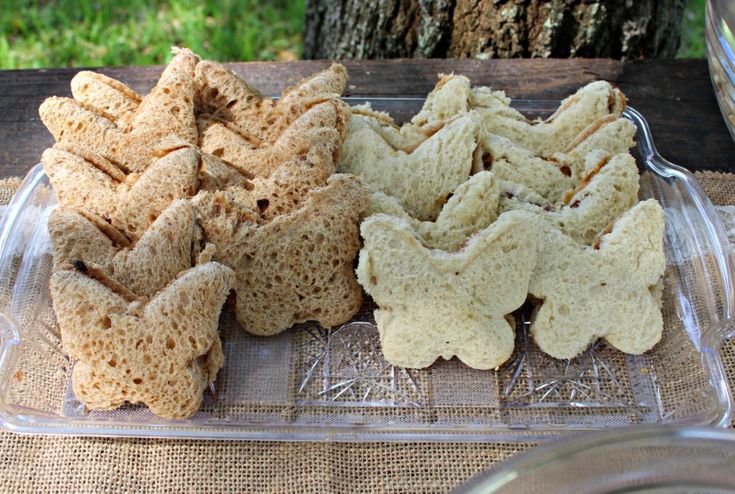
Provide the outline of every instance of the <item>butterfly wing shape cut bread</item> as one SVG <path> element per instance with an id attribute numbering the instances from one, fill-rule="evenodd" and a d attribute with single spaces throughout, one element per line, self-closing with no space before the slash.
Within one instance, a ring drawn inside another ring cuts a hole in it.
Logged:
<path id="1" fill-rule="evenodd" d="M 56 271 L 51 278 L 50 289 L 65 351 L 76 360 L 72 376 L 73 391 L 79 400 L 93 410 L 108 410 L 116 408 L 127 402 L 146 404 L 154 414 L 167 419 L 189 418 L 200 408 L 203 390 L 213 381 L 223 362 L 223 353 L 217 330 L 219 315 L 232 283 L 232 271 L 219 263 L 205 263 L 185 271 L 150 299 L 138 299 L 123 286 L 94 267 L 82 262 L 74 262 L 74 268 Z"/>
<path id="2" fill-rule="evenodd" d="M 195 209 L 189 201 L 179 200 L 170 205 L 156 220 L 134 245 L 126 244 L 127 238 L 103 220 L 89 215 L 85 216 L 74 210 L 62 208 L 55 209 L 49 218 L 48 227 L 53 247 L 54 266 L 58 268 L 77 260 L 93 263 L 139 296 L 150 297 L 164 288 L 181 272 L 191 267 L 198 252 L 198 244 L 202 234 L 197 222 Z"/>
<path id="3" fill-rule="evenodd" d="M 173 138 L 192 144 L 197 144 L 198 133 L 194 113 L 194 100 L 195 90 L 193 74 L 198 57 L 187 50 L 178 50 L 173 59 L 163 72 L 156 86 L 136 106 L 130 90 L 120 83 L 110 83 L 109 79 L 85 72 L 72 85 L 73 91 L 80 100 L 50 96 L 39 108 L 41 119 L 57 142 L 87 149 L 107 159 L 126 171 L 141 172 L 156 161 L 158 149 L 162 141 Z M 110 92 L 118 92 L 118 97 L 109 97 Z M 107 113 L 104 109 L 113 109 L 114 114 Z"/>
<path id="4" fill-rule="evenodd" d="M 56 192 L 60 204 L 65 207 L 87 211 L 106 220 L 132 240 L 139 238 L 172 201 L 192 197 L 198 188 L 200 155 L 198 151 L 190 147 L 175 149 L 158 158 L 148 169 L 141 173 L 126 174 L 103 157 L 75 147 L 62 146 L 46 149 L 41 160 L 45 171 Z"/>
<path id="5" fill-rule="evenodd" d="M 599 126 L 577 140 L 563 152 L 558 152 L 550 156 L 539 155 L 503 137 L 481 131 L 473 171 L 486 170 L 493 171 L 498 178 L 524 185 L 551 203 L 561 202 L 565 193 L 577 186 L 589 172 L 588 166 L 592 166 L 589 156 L 594 153 L 612 155 L 627 153 L 634 145 L 635 125 L 627 119 L 617 118 L 609 121 L 599 122 Z"/>
<path id="6" fill-rule="evenodd" d="M 458 186 L 465 182 L 471 174 L 478 127 L 475 119 L 468 115 L 453 120 L 409 153 L 395 148 L 362 119 L 352 119 L 340 156 L 338 171 L 353 174 L 361 178 L 369 188 L 394 197 L 411 216 L 423 221 L 432 221 L 436 219 L 443 205 Z"/>
<path id="7" fill-rule="evenodd" d="M 653 199 L 639 203 L 620 217 L 613 225 L 610 232 L 602 235 L 593 247 L 582 245 L 546 222 L 539 221 L 537 230 L 543 245 L 539 252 L 537 265 L 530 282 L 529 293 L 541 301 L 532 320 L 530 332 L 542 351 L 556 358 L 565 359 L 574 357 L 583 351 L 597 338 L 605 338 L 610 345 L 626 353 L 639 354 L 652 348 L 661 337 L 663 327 L 660 284 L 665 268 L 663 245 L 664 217 L 662 207 Z"/>
<path id="8" fill-rule="evenodd" d="M 200 119 L 202 144 L 203 150 L 221 157 L 242 173 L 252 176 L 253 191 L 249 195 L 253 201 L 248 207 L 255 208 L 257 203 L 265 220 L 269 220 L 298 206 L 309 190 L 324 185 L 328 177 L 335 172 L 336 160 L 343 140 L 336 128 L 340 103 L 327 101 L 314 106 L 293 122 L 272 145 L 265 147 L 253 147 L 228 124 L 217 121 Z"/>
<path id="9" fill-rule="evenodd" d="M 261 93 L 224 66 L 213 61 L 201 61 L 196 65 L 195 76 L 197 87 L 198 103 L 203 114 L 209 114 L 223 121 L 228 122 L 245 135 L 249 136 L 255 143 L 273 143 L 297 119 L 313 106 L 324 101 L 336 102 L 344 90 L 347 77 L 346 69 L 341 64 L 334 64 L 329 68 L 299 82 L 291 88 L 286 90 L 278 100 L 264 97 Z M 335 126 L 343 139 L 349 112 L 347 105 L 339 104 L 340 120 Z"/>
<path id="10" fill-rule="evenodd" d="M 590 83 L 562 101 L 556 112 L 546 120 L 530 120 L 510 106 L 511 100 L 501 91 L 494 91 L 487 87 L 471 88 L 469 79 L 459 75 L 441 75 L 435 89 L 428 95 L 422 110 L 413 117 L 410 122 L 399 127 L 387 113 L 373 111 L 368 104 L 353 109 L 353 118 L 363 120 L 395 148 L 410 152 L 450 121 L 471 111 L 477 113 L 484 131 L 506 138 L 538 155 L 549 156 L 567 149 L 581 136 L 588 134 L 605 123 L 618 119 L 624 110 L 626 103 L 622 93 L 603 80 Z"/>
<path id="11" fill-rule="evenodd" d="M 562 201 L 556 204 L 548 203 L 540 196 L 522 185 L 501 181 L 499 207 L 499 212 L 521 209 L 537 214 L 577 241 L 589 245 L 593 243 L 600 231 L 638 202 L 639 182 L 638 170 L 634 158 L 626 153 L 611 157 L 605 153 L 590 153 L 588 160 L 590 164 L 589 171 L 575 188 L 566 192 Z"/>
<path id="12" fill-rule="evenodd" d="M 383 213 L 407 221 L 416 232 L 422 243 L 429 248 L 447 251 L 456 251 L 465 243 L 472 234 L 487 227 L 497 218 L 500 195 L 500 184 L 492 172 L 482 171 L 470 177 L 468 181 L 459 186 L 444 206 L 435 222 L 417 220 L 404 210 L 396 199 L 381 192 L 372 192 L 370 204 L 365 217 Z"/>
<path id="13" fill-rule="evenodd" d="M 315 320 L 327 328 L 345 322 L 359 310 L 362 302 L 362 292 L 355 278 L 353 263 L 359 249 L 359 222 L 368 200 L 366 191 L 354 177 L 336 174 L 330 177 L 325 186 L 311 190 L 300 207 L 288 213 L 277 216 L 268 222 L 258 225 L 258 213 L 239 203 L 236 195 L 229 192 L 200 193 L 193 200 L 201 218 L 206 240 L 218 246 L 214 259 L 232 267 L 236 274 L 235 291 L 237 295 L 235 313 L 245 330 L 256 335 L 271 335 L 279 333 L 297 323 Z"/>
<path id="14" fill-rule="evenodd" d="M 522 211 L 504 213 L 490 226 L 472 236 L 460 251 L 449 253 L 424 247 L 408 221 L 385 215 L 375 215 L 366 219 L 361 226 L 364 246 L 360 253 L 357 271 L 359 282 L 378 305 L 375 315 L 385 359 L 395 365 L 412 368 L 425 368 L 441 357 L 449 359 L 455 356 L 471 367 L 479 369 L 496 369 L 512 355 L 514 341 L 514 330 L 505 317 L 522 305 L 526 298 L 529 280 L 536 262 L 537 251 L 534 216 Z"/>
<path id="15" fill-rule="evenodd" d="M 484 89 L 476 92 L 473 96 L 473 106 L 480 115 L 483 125 L 483 129 L 487 132 L 505 137 L 515 143 L 540 155 L 547 155 L 565 150 L 580 136 L 584 136 L 604 123 L 619 118 L 627 105 L 623 93 L 605 81 L 595 81 L 581 88 L 574 94 L 564 99 L 554 114 L 542 121 L 531 121 L 509 106 L 510 101 L 500 97 L 499 93 Z"/>

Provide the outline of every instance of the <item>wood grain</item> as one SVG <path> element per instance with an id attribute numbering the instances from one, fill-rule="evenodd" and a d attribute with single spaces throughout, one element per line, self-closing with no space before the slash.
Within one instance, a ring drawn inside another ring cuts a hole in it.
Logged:
<path id="1" fill-rule="evenodd" d="M 467 75 L 474 83 L 505 90 L 511 97 L 530 99 L 560 99 L 587 82 L 598 79 L 608 80 L 620 86 L 627 96 L 630 104 L 642 112 L 650 123 L 658 149 L 668 160 L 694 170 L 735 171 L 735 145 L 720 114 L 704 60 L 653 60 L 626 62 L 598 59 L 521 59 L 515 60 L 396 60 L 345 62 L 350 75 L 346 96 L 374 97 L 423 96 L 433 87 L 438 73 L 454 72 Z M 36 108 L 49 95 L 70 95 L 69 80 L 80 69 L 50 69 L 44 70 L 0 71 L 0 176 L 23 175 L 37 162 L 43 150 L 53 142 L 39 118 Z M 299 79 L 327 66 L 328 61 L 301 61 L 288 63 L 272 63 L 258 62 L 229 64 L 232 69 L 267 94 L 276 94 Z M 145 92 L 154 84 L 160 72 L 160 67 L 103 68 L 99 71 L 125 82 L 138 91 Z"/>

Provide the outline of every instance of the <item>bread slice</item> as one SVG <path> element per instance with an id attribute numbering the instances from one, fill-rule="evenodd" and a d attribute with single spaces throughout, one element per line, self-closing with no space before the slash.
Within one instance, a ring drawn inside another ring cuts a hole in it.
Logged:
<path id="1" fill-rule="evenodd" d="M 581 134 L 587 134 L 592 129 L 599 127 L 601 121 L 605 121 L 612 116 L 618 118 L 626 108 L 625 95 L 605 81 L 595 81 L 581 88 L 574 94 L 564 99 L 555 113 L 544 121 L 529 121 L 518 112 L 513 115 L 507 107 L 499 111 L 492 105 L 474 107 L 481 117 L 484 130 L 507 138 L 513 142 L 540 155 L 546 155 L 565 150 Z"/>
<path id="2" fill-rule="evenodd" d="M 242 131 L 252 136 L 260 143 L 272 143 L 299 117 L 314 105 L 327 100 L 335 102 L 343 92 L 347 77 L 346 69 L 341 64 L 334 64 L 329 68 L 301 81 L 295 86 L 285 91 L 280 99 L 276 100 L 262 96 L 259 91 L 251 86 L 223 65 L 210 61 L 200 61 L 196 67 L 197 95 L 201 113 L 207 113 L 233 124 Z M 344 139 L 346 120 L 335 126 Z"/>
<path id="3" fill-rule="evenodd" d="M 622 117 L 618 118 L 611 116 L 599 119 L 595 124 L 590 126 L 562 151 L 553 154 L 553 158 L 570 167 L 575 183 L 578 183 L 595 163 L 590 163 L 587 157 L 594 153 L 605 153 L 611 156 L 629 152 L 635 145 L 634 137 L 637 130 L 634 122 Z"/>
<path id="4" fill-rule="evenodd" d="M 190 144 L 197 144 L 198 135 L 194 113 L 194 87 L 193 72 L 197 57 L 188 50 L 179 50 L 164 71 L 154 89 L 131 110 L 123 110 L 133 106 L 134 99 L 122 84 L 110 84 L 108 79 L 83 73 L 72 85 L 73 90 L 82 100 L 54 97 L 47 98 L 38 109 L 42 120 L 57 142 L 78 146 L 90 150 L 116 164 L 125 171 L 142 172 L 156 160 L 160 144 L 167 139 L 172 137 Z M 110 98 L 109 93 L 118 91 L 118 96 Z M 105 110 L 111 108 L 116 113 L 110 114 Z"/>
<path id="5" fill-rule="evenodd" d="M 663 247 L 664 217 L 662 208 L 657 201 L 651 199 L 637 204 L 614 223 L 610 232 L 603 235 L 594 246 L 584 246 L 565 235 L 549 223 L 539 220 L 537 230 L 543 246 L 539 251 L 538 262 L 530 281 L 529 293 L 541 301 L 532 320 L 530 331 L 541 350 L 555 358 L 568 359 L 579 354 L 598 338 L 603 337 L 614 347 L 626 353 L 639 354 L 651 349 L 661 337 L 663 325 L 661 310 L 661 291 L 659 285 L 665 269 L 665 259 Z"/>
<path id="6" fill-rule="evenodd" d="M 259 177 L 268 177 L 285 162 L 300 158 L 311 150 L 317 148 L 321 150 L 320 155 L 329 154 L 331 169 L 335 167 L 334 161 L 339 154 L 343 139 L 338 128 L 343 118 L 349 118 L 349 111 L 344 103 L 335 100 L 321 103 L 313 106 L 296 119 L 271 143 L 256 141 L 244 134 L 234 124 L 209 116 L 199 116 L 198 121 L 200 133 L 199 144 L 204 153 L 210 153 L 223 159 L 244 173 Z"/>
<path id="7" fill-rule="evenodd" d="M 396 149 L 379 134 L 362 118 L 356 117 L 351 120 L 348 134 L 344 142 L 337 171 L 356 174 L 373 190 L 395 197 L 410 215 L 422 221 L 432 221 L 436 219 L 443 205 L 458 186 L 469 178 L 472 167 L 472 159 L 476 146 L 478 126 L 476 120 L 469 115 L 454 120 L 423 142 L 413 151 L 409 153 Z"/>
<path id="8" fill-rule="evenodd" d="M 468 181 L 459 186 L 444 206 L 435 222 L 419 221 L 411 217 L 402 207 L 396 199 L 380 192 L 373 192 L 366 217 L 382 213 L 402 219 L 410 223 L 423 245 L 433 249 L 448 251 L 455 251 L 461 248 L 474 233 L 485 228 L 495 221 L 500 197 L 499 184 L 493 173 L 482 171 L 470 177 Z"/>
<path id="9" fill-rule="evenodd" d="M 288 213 L 277 216 L 268 223 L 257 225 L 253 212 L 226 193 L 201 193 L 192 200 L 202 218 L 205 240 L 218 245 L 215 259 L 232 267 L 236 274 L 235 290 L 237 294 L 236 316 L 248 332 L 259 335 L 271 335 L 279 333 L 299 322 L 316 321 L 327 328 L 345 322 L 359 310 L 362 300 L 362 292 L 355 279 L 353 263 L 359 249 L 359 222 L 367 203 L 367 193 L 354 177 L 336 174 L 331 177 L 325 186 L 311 190 L 300 207 Z"/>
<path id="10" fill-rule="evenodd" d="M 592 244 L 601 230 L 638 202 L 639 178 L 638 171 L 634 158 L 629 154 L 618 154 L 610 158 L 605 152 L 590 154 L 590 161 L 595 163 L 576 188 L 565 193 L 564 200 L 556 204 L 542 202 L 539 197 L 522 191 L 523 187 L 516 184 L 509 186 L 507 182 L 501 182 L 502 196 L 500 200 L 499 212 L 520 209 L 536 213 L 577 241 L 588 245 Z"/>
<path id="11" fill-rule="evenodd" d="M 478 151 L 475 155 L 473 166 L 475 170 L 490 170 L 500 179 L 522 184 L 542 196 L 548 201 L 553 203 L 561 201 L 563 194 L 574 187 L 579 180 L 572 172 L 573 168 L 564 161 L 554 158 L 549 158 L 537 155 L 505 138 L 492 134 L 481 132 L 478 147 Z"/>
<path id="12" fill-rule="evenodd" d="M 89 71 L 79 71 L 72 79 L 70 83 L 73 98 L 83 104 L 99 110 L 112 117 L 117 121 L 129 121 L 129 115 L 132 115 L 139 106 L 142 100 L 140 95 L 122 82 L 100 73 Z"/>
<path id="13" fill-rule="evenodd" d="M 409 122 L 399 126 L 389 114 L 385 112 L 374 111 L 369 103 L 352 107 L 353 118 L 361 119 L 365 125 L 369 125 L 378 134 L 395 149 L 410 153 L 445 125 L 453 120 L 470 112 L 472 108 L 470 82 L 465 76 L 440 74 L 439 79 L 435 87 L 427 96 L 422 108 Z M 508 98 L 507 104 L 511 103 Z"/>
<path id="14" fill-rule="evenodd" d="M 130 301 L 123 293 L 110 287 L 115 285 L 84 263 L 76 262 L 76 269 L 60 270 L 52 275 L 50 285 L 51 295 L 65 351 L 76 361 L 72 375 L 72 386 L 77 399 L 93 410 L 111 410 L 127 402 L 146 404 L 154 414 L 167 419 L 189 418 L 200 408 L 203 390 L 214 380 L 223 363 L 223 353 L 217 330 L 220 311 L 230 289 L 232 278 L 232 271 L 219 263 L 202 264 L 183 272 L 170 284 L 147 301 Z"/>
<path id="15" fill-rule="evenodd" d="M 110 222 L 132 240 L 139 238 L 174 199 L 193 197 L 198 185 L 199 152 L 188 146 L 171 151 L 160 157 L 146 170 L 140 174 L 123 175 L 124 181 L 120 182 L 98 166 L 97 162 L 107 162 L 99 155 L 91 162 L 81 156 L 59 148 L 50 148 L 44 152 L 41 161 L 62 206 L 90 212 Z"/>
<path id="16" fill-rule="evenodd" d="M 91 219 L 71 209 L 56 208 L 49 217 L 48 228 L 52 243 L 55 270 L 76 260 L 96 264 L 104 271 L 139 296 L 149 298 L 169 284 L 179 273 L 193 266 L 193 255 L 199 248 L 194 245 L 201 237 L 200 228 L 197 224 L 195 210 L 189 201 L 179 200 L 170 205 L 133 246 L 118 246 L 109 234 L 112 225 Z"/>
<path id="17" fill-rule="evenodd" d="M 550 156 L 554 153 L 564 151 L 581 135 L 587 134 L 611 117 L 617 119 L 625 108 L 625 99 L 622 93 L 603 80 L 590 83 L 563 101 L 557 111 L 545 121 L 529 120 L 518 111 L 511 107 L 511 100 L 501 91 L 494 91 L 487 87 L 471 88 L 469 79 L 464 76 L 440 74 L 437 84 L 429 94 L 421 110 L 407 123 L 399 127 L 388 114 L 373 111 L 368 104 L 353 108 L 353 115 L 366 118 L 373 129 L 395 148 L 409 152 L 417 147 L 445 124 L 458 117 L 473 111 L 479 115 L 483 128 L 486 132 L 504 137 L 539 156 Z"/>
<path id="18" fill-rule="evenodd" d="M 456 356 L 468 366 L 479 369 L 496 369 L 511 356 L 514 344 L 514 329 L 505 318 L 525 302 L 530 277 L 536 263 L 537 251 L 534 216 L 521 211 L 502 214 L 491 226 L 475 234 L 460 251 L 451 253 L 427 249 L 420 241 L 408 221 L 384 215 L 377 215 L 367 218 L 360 227 L 365 244 L 360 254 L 357 272 L 359 282 L 380 308 L 374 312 L 383 354 L 388 361 L 401 367 L 422 368 L 429 366 L 439 357 L 449 359 Z"/>

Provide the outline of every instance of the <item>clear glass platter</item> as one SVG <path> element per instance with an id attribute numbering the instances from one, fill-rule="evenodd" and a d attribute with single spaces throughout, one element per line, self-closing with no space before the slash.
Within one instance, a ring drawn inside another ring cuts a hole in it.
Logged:
<path id="1" fill-rule="evenodd" d="M 369 301 L 352 321 L 329 330 L 307 322 L 275 337 L 255 337 L 244 332 L 226 308 L 220 326 L 226 361 L 212 390 L 206 392 L 202 409 L 190 420 L 170 421 L 157 418 L 141 406 L 126 406 L 110 412 L 89 412 L 70 391 L 72 362 L 62 353 L 48 288 L 52 263 L 46 221 L 57 200 L 40 165 L 31 169 L 0 223 L 0 426 L 20 433 L 225 439 L 378 441 L 535 441 L 580 431 L 639 424 L 676 424 L 726 426 L 730 421 L 732 409 L 730 389 L 724 376 L 719 347 L 732 333 L 734 264 L 724 229 L 715 210 L 690 173 L 657 155 L 645 118 L 629 107 L 624 114 L 638 126 L 636 154 L 641 172 L 641 196 L 658 198 L 665 210 L 667 266 L 663 309 L 665 324 L 664 339 L 649 353 L 638 356 L 625 355 L 599 342 L 575 360 L 561 361 L 544 356 L 527 336 L 527 324 L 519 323 L 515 355 L 497 371 L 475 371 L 455 361 L 438 361 L 428 369 L 410 370 L 390 366 L 382 357 Z M 421 107 L 422 98 L 346 98 L 351 104 L 370 101 L 375 109 L 390 111 L 399 120 L 408 118 Z M 558 102 L 518 101 L 513 105 L 529 116 L 547 116 L 558 106 Z"/>

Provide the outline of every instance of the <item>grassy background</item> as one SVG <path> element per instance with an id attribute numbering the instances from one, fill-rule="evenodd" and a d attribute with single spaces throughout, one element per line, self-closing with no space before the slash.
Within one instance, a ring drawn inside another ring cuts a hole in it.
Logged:
<path id="1" fill-rule="evenodd" d="M 171 45 L 187 46 L 202 56 L 225 61 L 294 59 L 300 55 L 305 1 L 274 0 L 172 0 L 168 1 L 122 0 L 50 0 L 44 1 L 0 0 L 0 69 L 72 66 L 109 66 L 163 63 L 168 60 Z"/>
<path id="2" fill-rule="evenodd" d="M 304 0 L 151 0 L 99 0 L 95 1 L 75 0 L 0 0 L 0 69 L 76 66 L 110 66 L 164 63 L 168 60 L 170 45 L 187 46 L 204 57 L 225 61 L 244 60 L 289 60 L 300 57 L 304 14 Z M 689 0 L 683 26 L 682 57 L 704 57 L 704 0 Z"/>

